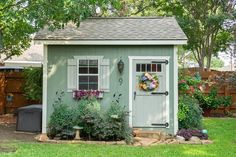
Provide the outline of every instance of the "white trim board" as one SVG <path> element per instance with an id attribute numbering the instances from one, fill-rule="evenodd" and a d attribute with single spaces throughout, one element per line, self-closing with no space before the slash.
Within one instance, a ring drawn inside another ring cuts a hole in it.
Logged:
<path id="1" fill-rule="evenodd" d="M 183 45 L 187 44 L 187 40 L 150 40 L 38 40 L 36 39 L 34 40 L 35 44 L 53 45 Z"/>
<path id="2" fill-rule="evenodd" d="M 168 60 L 168 63 L 170 58 L 169 56 L 130 56 L 128 57 L 129 59 L 129 113 L 130 111 L 129 118 L 129 126 L 132 127 L 133 127 L 133 121 L 132 104 L 132 92 L 133 81 L 132 70 L 133 60 L 140 60 L 138 59 L 146 60 L 144 59 L 151 60 Z M 169 119 L 170 114 L 169 109 L 169 93 L 166 97 L 166 122 L 168 123 L 170 122 Z M 166 81 L 169 82 L 169 64 L 167 64 L 166 67 Z M 169 83 L 167 83 L 166 86 L 166 90 L 169 91 L 170 91 L 169 87 Z M 168 127 L 165 128 L 169 128 L 170 124 Z M 153 128 L 155 128 L 154 126 Z"/>
<path id="3" fill-rule="evenodd" d="M 43 102 L 42 106 L 43 104 L 42 109 L 42 133 L 46 133 L 47 131 L 47 63 L 48 53 L 48 49 L 47 45 L 44 45 L 43 50 L 44 50 L 43 61 Z"/>
<path id="4" fill-rule="evenodd" d="M 174 46 L 173 63 L 174 61 L 173 65 L 174 63 L 174 73 L 173 71 L 174 75 L 174 134 L 176 134 L 178 130 L 178 116 L 177 118 L 178 110 L 178 59 L 177 55 L 178 47 L 176 46 Z"/>

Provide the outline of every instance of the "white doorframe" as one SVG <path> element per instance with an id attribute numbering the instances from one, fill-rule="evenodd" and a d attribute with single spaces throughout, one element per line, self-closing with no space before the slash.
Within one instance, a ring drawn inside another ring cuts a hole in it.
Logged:
<path id="1" fill-rule="evenodd" d="M 174 62 L 173 60 L 174 64 L 173 62 L 174 66 L 174 79 L 175 77 L 174 82 L 174 134 L 176 134 L 178 130 L 178 116 L 177 118 L 178 110 L 178 58 L 177 54 L 178 48 L 177 46 L 174 46 L 174 54 L 173 58 Z"/>
<path id="2" fill-rule="evenodd" d="M 151 60 L 167 60 L 169 62 L 170 57 L 168 56 L 130 56 L 128 57 L 129 59 L 129 113 L 130 111 L 129 118 L 129 126 L 132 127 L 133 127 L 133 116 L 132 107 L 133 107 L 132 103 L 133 101 L 132 96 L 133 90 L 132 92 L 133 80 L 132 72 L 133 68 L 132 66 L 133 64 L 133 60 Z M 166 120 L 169 124 L 169 116 L 170 116 L 169 109 L 169 93 L 166 97 Z M 166 83 L 167 81 L 166 87 L 166 91 L 170 92 L 169 87 L 169 64 L 167 64 L 166 67 Z M 168 129 L 170 125 L 167 126 Z"/>

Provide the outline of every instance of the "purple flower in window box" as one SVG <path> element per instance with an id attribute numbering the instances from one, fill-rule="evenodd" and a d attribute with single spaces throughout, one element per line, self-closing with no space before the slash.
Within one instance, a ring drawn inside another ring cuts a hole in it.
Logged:
<path id="1" fill-rule="evenodd" d="M 92 90 L 76 90 L 74 91 L 73 92 L 73 97 L 75 100 L 79 100 L 83 98 L 89 98 L 87 99 L 95 97 L 96 98 L 100 98 L 103 92 L 104 91 Z"/>

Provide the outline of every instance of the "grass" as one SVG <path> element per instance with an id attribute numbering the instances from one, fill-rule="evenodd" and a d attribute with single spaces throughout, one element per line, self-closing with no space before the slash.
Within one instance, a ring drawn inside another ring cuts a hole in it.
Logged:
<path id="1" fill-rule="evenodd" d="M 103 145 L 81 144 L 54 144 L 32 143 L 20 143 L 12 142 L 8 145 L 18 148 L 16 152 L 8 153 L 0 153 L 0 157 L 65 157 L 105 157 L 109 156 L 114 157 L 236 157 L 236 119 L 230 118 L 208 118 L 204 120 L 204 125 L 207 130 L 208 128 L 210 139 L 214 141 L 214 144 L 208 145 L 163 145 L 147 147 L 120 146 L 116 145 Z"/>

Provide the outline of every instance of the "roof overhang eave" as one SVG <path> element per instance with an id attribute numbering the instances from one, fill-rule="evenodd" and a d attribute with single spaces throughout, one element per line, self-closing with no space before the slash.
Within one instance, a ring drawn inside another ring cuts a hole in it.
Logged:
<path id="1" fill-rule="evenodd" d="M 45 39 L 47 40 L 41 39 L 34 39 L 34 43 L 36 44 L 51 45 L 183 45 L 187 44 L 187 39 L 177 39 L 159 40 L 51 40 Z"/>

